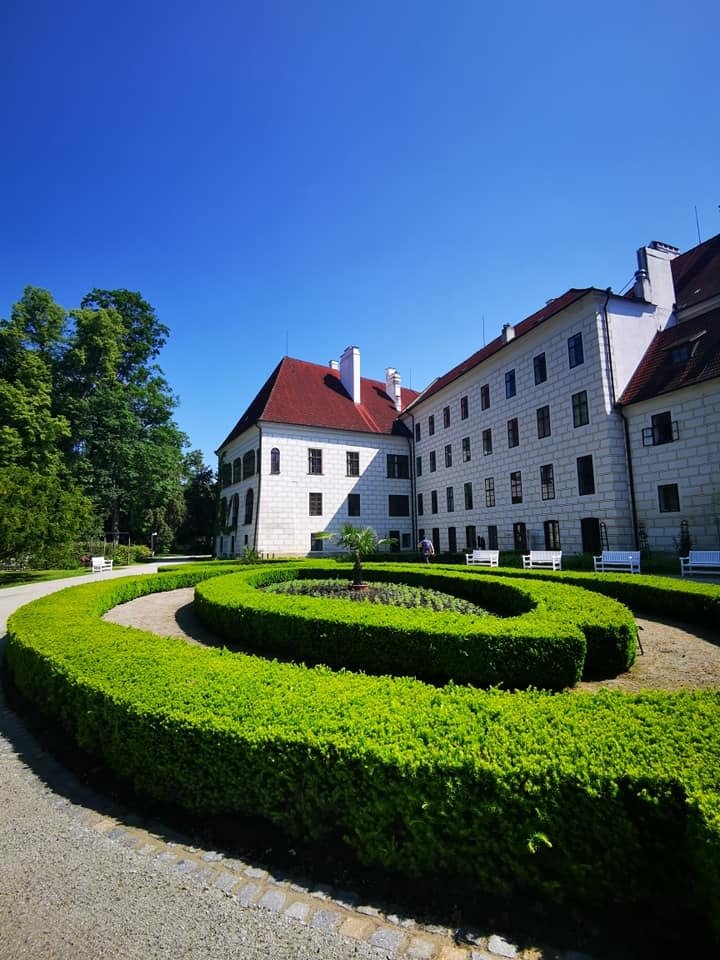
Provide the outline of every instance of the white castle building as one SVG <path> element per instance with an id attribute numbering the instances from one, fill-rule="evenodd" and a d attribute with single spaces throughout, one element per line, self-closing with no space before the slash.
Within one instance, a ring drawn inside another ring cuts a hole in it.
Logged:
<path id="1" fill-rule="evenodd" d="M 685 253 L 657 241 L 639 250 L 634 288 L 625 296 L 599 287 L 571 288 L 527 318 L 504 326 L 501 335 L 418 393 L 402 388 L 398 372 L 389 367 L 382 382 L 361 377 L 359 348 L 350 347 L 329 367 L 284 357 L 219 449 L 224 529 L 215 546 L 219 555 L 239 555 L 247 545 L 265 554 L 305 555 L 334 547 L 313 534 L 338 531 L 342 523 L 371 527 L 396 541 L 394 549 L 411 550 L 422 535 L 431 535 L 437 552 L 459 552 L 482 544 L 498 549 L 560 548 L 569 553 L 642 547 L 671 551 L 681 544 L 707 549 L 720 548 L 720 242 L 719 235 Z"/>

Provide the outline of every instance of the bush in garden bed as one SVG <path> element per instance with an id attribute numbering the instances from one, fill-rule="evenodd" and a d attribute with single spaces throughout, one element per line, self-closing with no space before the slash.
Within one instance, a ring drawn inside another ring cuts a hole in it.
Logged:
<path id="1" fill-rule="evenodd" d="M 446 592 L 507 616 L 474 618 L 459 614 L 356 603 L 352 601 L 279 595 L 257 589 L 264 585 L 306 577 L 347 578 L 347 568 L 318 562 L 244 572 L 206 582 L 196 588 L 195 610 L 204 624 L 230 642 L 239 642 L 266 653 L 380 674 L 409 675 L 434 682 L 470 682 L 477 686 L 502 686 L 508 689 L 534 687 L 557 690 L 575 684 L 582 674 L 586 658 L 594 674 L 615 675 L 634 662 L 637 635 L 635 624 L 628 611 L 611 601 L 590 595 L 581 596 L 564 586 L 527 582 L 512 584 L 498 578 L 459 573 L 456 568 L 428 570 L 421 565 L 371 565 L 365 574 L 378 582 L 401 583 Z"/>
<path id="2" fill-rule="evenodd" d="M 181 586 L 209 573 L 200 571 L 99 582 L 55 593 L 18 610 L 10 619 L 6 662 L 18 687 L 82 746 L 99 756 L 143 793 L 201 813 L 234 812 L 265 816 L 300 840 L 344 843 L 364 862 L 413 876 L 461 878 L 477 895 L 527 892 L 594 908 L 631 903 L 668 921 L 674 910 L 697 910 L 720 941 L 720 801 L 716 773 L 720 766 L 720 698 L 714 693 L 559 695 L 528 692 L 514 694 L 451 686 L 439 690 L 416 680 L 340 673 L 201 648 L 99 620 L 105 609 L 141 594 Z"/>

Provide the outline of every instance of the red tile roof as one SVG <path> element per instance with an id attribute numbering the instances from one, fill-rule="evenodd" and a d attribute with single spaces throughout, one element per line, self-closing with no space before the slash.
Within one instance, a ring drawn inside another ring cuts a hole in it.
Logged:
<path id="1" fill-rule="evenodd" d="M 676 299 L 676 306 L 680 310 L 720 295 L 720 233 L 672 260 L 672 270 Z"/>
<path id="2" fill-rule="evenodd" d="M 503 336 L 501 335 L 443 375 L 432 382 L 429 386 L 420 396 L 423 401 L 432 396 L 454 381 L 498 352 L 506 345 Z M 588 293 L 592 291 L 603 293 L 595 288 L 591 287 L 581 289 L 571 288 L 562 295 L 547 302 L 545 306 L 515 325 L 515 338 L 525 335 L 540 324 L 582 298 Z"/>
<path id="3" fill-rule="evenodd" d="M 720 376 L 720 308 L 702 316 L 675 325 L 657 333 L 619 400 L 619 405 L 627 405 Z M 688 345 L 689 356 L 684 360 L 678 359 L 676 348 L 681 348 L 684 344 Z"/>
<path id="4" fill-rule="evenodd" d="M 302 425 L 367 433 L 408 435 L 407 429 L 398 419 L 398 412 L 385 391 L 385 383 L 361 377 L 361 404 L 355 404 L 341 383 L 339 371 L 326 366 L 286 357 L 276 367 L 219 449 L 225 446 L 258 421 Z M 419 395 L 416 391 L 402 388 L 401 397 L 403 404 L 407 405 Z"/>

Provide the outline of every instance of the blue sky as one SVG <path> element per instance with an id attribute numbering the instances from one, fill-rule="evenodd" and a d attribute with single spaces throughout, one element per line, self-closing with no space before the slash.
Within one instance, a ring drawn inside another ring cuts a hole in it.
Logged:
<path id="1" fill-rule="evenodd" d="M 720 113 L 717 76 L 720 5 L 715 2 L 488 4 L 467 0 L 278 0 L 185 2 L 3 0 L 0 14 L 0 316 L 7 316 L 27 283 L 47 288 L 68 309 L 93 287 L 138 289 L 172 331 L 159 362 L 180 400 L 176 421 L 208 460 L 284 353 L 324 364 L 352 343 L 361 349 L 363 375 L 383 380 L 386 365 L 398 368 L 406 385 L 419 389 L 497 335 L 503 323 L 518 321 L 570 286 L 625 287 L 635 270 L 635 249 L 655 238 L 686 249 L 697 243 L 696 208 L 703 240 L 720 232 Z"/>

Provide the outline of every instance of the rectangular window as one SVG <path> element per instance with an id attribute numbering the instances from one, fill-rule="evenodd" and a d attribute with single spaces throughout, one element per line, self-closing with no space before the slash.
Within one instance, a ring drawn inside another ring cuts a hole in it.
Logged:
<path id="1" fill-rule="evenodd" d="M 418 477 L 422 476 L 422 457 L 417 455 L 416 460 L 416 476 Z"/>
<path id="2" fill-rule="evenodd" d="M 409 516 L 410 511 L 409 504 L 409 495 L 389 495 L 388 500 L 388 508 L 389 516 Z"/>
<path id="3" fill-rule="evenodd" d="M 642 434 L 643 446 L 649 446 L 670 443 L 678 439 L 677 422 L 672 421 L 670 411 L 653 415 L 651 419 L 651 427 L 643 429 Z"/>
<path id="4" fill-rule="evenodd" d="M 447 512 L 454 512 L 454 488 L 451 486 L 446 488 L 446 500 Z"/>
<path id="5" fill-rule="evenodd" d="M 405 532 L 401 534 L 401 546 L 403 550 L 408 550 L 411 546 L 411 538 L 410 533 Z"/>
<path id="6" fill-rule="evenodd" d="M 409 459 L 408 455 L 390 454 L 386 454 L 387 468 L 387 478 L 406 479 L 409 477 Z"/>
<path id="7" fill-rule="evenodd" d="M 490 396 L 489 385 L 486 384 L 481 386 L 480 394 L 481 400 L 481 410 L 485 410 L 489 408 L 490 404 Z"/>
<path id="8" fill-rule="evenodd" d="M 435 526 L 432 530 L 432 535 L 431 537 L 436 554 L 439 554 L 441 549 L 440 538 L 440 529 Z"/>
<path id="9" fill-rule="evenodd" d="M 519 426 L 517 418 L 513 418 L 507 421 L 507 427 L 508 447 L 511 448 L 519 445 Z"/>
<path id="10" fill-rule="evenodd" d="M 360 474 L 359 452 L 355 451 L 346 451 L 346 476 L 359 476 Z"/>
<path id="11" fill-rule="evenodd" d="M 552 464 L 549 464 L 540 466 L 541 492 L 542 500 L 550 500 L 555 498 L 554 475 L 554 469 Z"/>
<path id="12" fill-rule="evenodd" d="M 430 451 L 429 456 L 429 467 L 431 473 L 436 471 L 436 451 Z"/>
<path id="13" fill-rule="evenodd" d="M 415 424 L 415 442 L 419 442 L 421 438 L 421 426 L 419 422 Z"/>
<path id="14" fill-rule="evenodd" d="M 417 512 L 419 516 L 424 515 L 424 509 L 423 494 L 418 492 L 417 497 Z"/>
<path id="15" fill-rule="evenodd" d="M 578 492 L 580 496 L 594 494 L 595 492 L 593 461 L 592 455 L 577 458 Z"/>
<path id="16" fill-rule="evenodd" d="M 515 471 L 510 474 L 511 494 L 511 503 L 516 504 L 522 502 L 522 484 L 521 471 Z"/>
<path id="17" fill-rule="evenodd" d="M 498 531 L 496 525 L 488 525 L 488 549 L 492 549 L 494 550 L 498 549 Z"/>
<path id="18" fill-rule="evenodd" d="M 483 455 L 488 455 L 492 454 L 492 432 L 490 427 L 482 431 L 482 441 Z"/>
<path id="19" fill-rule="evenodd" d="M 448 428 L 450 425 L 450 407 L 446 405 L 443 409 L 443 422 L 444 428 Z"/>
<path id="20" fill-rule="evenodd" d="M 462 456 L 463 462 L 469 462 L 471 459 L 471 453 L 470 438 L 466 437 L 462 439 Z"/>
<path id="21" fill-rule="evenodd" d="M 580 332 L 568 338 L 568 356 L 570 368 L 583 364 L 584 358 L 582 335 Z"/>
<path id="22" fill-rule="evenodd" d="M 548 520 L 544 522 L 544 537 L 546 550 L 557 550 L 561 549 L 559 521 L 554 520 Z"/>
<path id="23" fill-rule="evenodd" d="M 435 432 L 435 420 L 434 415 L 430 415 L 428 419 L 428 433 L 431 437 Z"/>
<path id="24" fill-rule="evenodd" d="M 437 490 L 432 490 L 431 493 L 431 512 L 436 515 L 438 511 L 438 503 Z"/>
<path id="25" fill-rule="evenodd" d="M 473 525 L 468 525 L 465 527 L 466 549 L 471 550 L 476 549 L 477 543 L 476 527 Z"/>
<path id="26" fill-rule="evenodd" d="M 537 409 L 536 413 L 537 419 L 537 428 L 538 438 L 544 438 L 551 435 L 550 410 L 549 404 Z"/>
<path id="27" fill-rule="evenodd" d="M 239 483 L 242 479 L 242 461 L 240 456 L 233 461 L 232 468 L 232 483 Z"/>
<path id="28" fill-rule="evenodd" d="M 680 512 L 679 493 L 677 484 L 658 485 L 658 499 L 660 512 Z"/>
<path id="29" fill-rule="evenodd" d="M 322 450 L 310 448 L 308 451 L 308 474 L 322 474 Z"/>
<path id="30" fill-rule="evenodd" d="M 457 553 L 457 542 L 456 527 L 448 527 L 448 551 L 451 553 Z"/>
<path id="31" fill-rule="evenodd" d="M 309 516 L 322 516 L 322 492 L 309 492 Z"/>
<path id="32" fill-rule="evenodd" d="M 485 479 L 484 483 L 485 489 L 485 501 L 486 507 L 495 507 L 495 493 L 494 478 L 490 477 Z"/>
<path id="33" fill-rule="evenodd" d="M 392 552 L 400 552 L 401 532 L 398 530 L 390 530 L 388 536 L 390 542 L 389 547 Z"/>
<path id="34" fill-rule="evenodd" d="M 444 449 L 445 467 L 448 468 L 452 466 L 452 444 L 447 444 Z"/>
<path id="35" fill-rule="evenodd" d="M 577 427 L 585 425 L 589 423 L 589 417 L 587 395 L 587 391 L 584 390 L 572 395 L 573 426 Z"/>
<path id="36" fill-rule="evenodd" d="M 524 552 L 528 549 L 527 540 L 527 530 L 525 522 L 517 522 L 513 524 L 513 541 L 515 550 Z"/>
<path id="37" fill-rule="evenodd" d="M 516 395 L 516 385 L 515 370 L 513 369 L 505 373 L 505 394 L 507 399 L 508 399 Z"/>
<path id="38" fill-rule="evenodd" d="M 460 398 L 460 410 L 461 420 L 468 419 L 469 413 L 468 398 L 469 397 L 465 396 Z"/>
<path id="39" fill-rule="evenodd" d="M 348 516 L 360 516 L 360 495 L 352 493 L 348 495 L 347 509 Z"/>
<path id="40" fill-rule="evenodd" d="M 464 497 L 465 509 L 469 510 L 473 509 L 473 489 L 472 482 L 466 482 L 464 485 Z"/>
<path id="41" fill-rule="evenodd" d="M 324 539 L 316 536 L 315 534 L 311 534 L 310 552 L 322 552 L 324 549 Z"/>
<path id="42" fill-rule="evenodd" d="M 535 385 L 539 385 L 547 380 L 547 369 L 545 352 L 533 358 L 534 379 Z"/>

